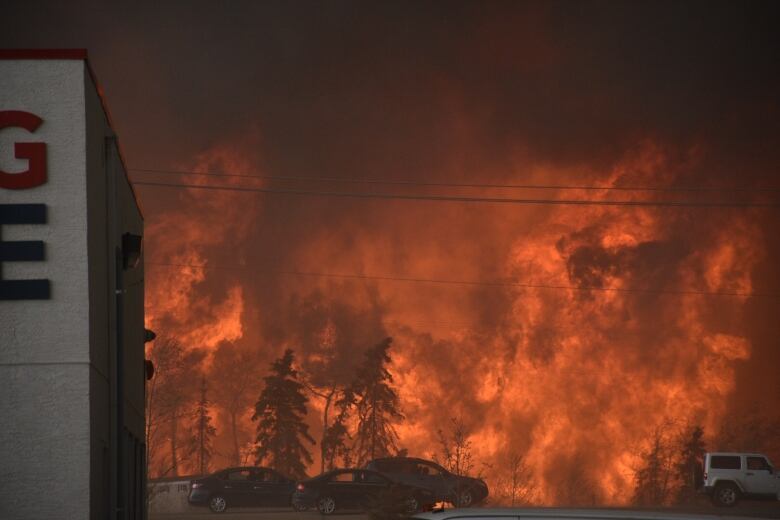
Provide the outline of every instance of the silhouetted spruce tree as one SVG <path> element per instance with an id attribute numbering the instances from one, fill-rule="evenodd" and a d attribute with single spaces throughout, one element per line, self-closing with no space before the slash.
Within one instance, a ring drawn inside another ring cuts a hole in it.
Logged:
<path id="1" fill-rule="evenodd" d="M 392 385 L 393 379 L 387 368 L 391 360 L 388 352 L 393 338 L 388 338 L 366 351 L 363 361 L 357 372 L 355 379 L 345 393 L 342 406 L 351 405 L 354 409 L 357 422 L 357 430 L 355 436 L 355 456 L 359 466 L 376 457 L 395 454 L 397 450 L 396 442 L 398 437 L 393 424 L 405 418 L 400 411 L 399 397 Z"/>
<path id="2" fill-rule="evenodd" d="M 257 465 L 263 463 L 274 468 L 283 474 L 296 478 L 306 478 L 306 466 L 312 463 L 312 457 L 303 442 L 316 443 L 308 432 L 308 426 L 304 421 L 307 411 L 306 407 L 308 400 L 304 392 L 304 385 L 297 380 L 297 371 L 292 367 L 294 355 L 292 350 L 287 349 L 282 356 L 271 364 L 271 374 L 264 378 L 265 385 L 255 406 L 255 412 L 251 420 L 258 421 L 255 454 Z"/>
<path id="3" fill-rule="evenodd" d="M 702 426 L 697 425 L 683 433 L 681 437 L 681 448 L 676 468 L 679 484 L 677 500 L 680 503 L 694 501 L 697 496 L 697 490 L 701 483 L 703 468 L 703 461 L 706 448 L 703 438 L 704 434 Z"/>
<path id="4" fill-rule="evenodd" d="M 193 469 L 197 471 L 202 475 L 207 474 L 209 470 L 210 461 L 213 454 L 213 440 L 216 434 L 216 428 L 211 424 L 212 420 L 210 413 L 210 402 L 207 398 L 207 385 L 205 376 L 202 377 L 200 397 L 193 414 L 191 431 L 193 432 L 190 442 L 190 449 L 191 453 L 194 457 Z"/>

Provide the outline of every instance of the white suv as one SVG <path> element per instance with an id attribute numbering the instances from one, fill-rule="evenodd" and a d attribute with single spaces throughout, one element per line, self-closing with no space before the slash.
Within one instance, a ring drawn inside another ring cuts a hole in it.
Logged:
<path id="1" fill-rule="evenodd" d="M 706 453 L 704 461 L 704 478 L 703 491 L 711 496 L 715 506 L 728 507 L 734 506 L 741 497 L 771 497 L 780 500 L 780 476 L 767 457 L 757 453 L 720 453 Z"/>

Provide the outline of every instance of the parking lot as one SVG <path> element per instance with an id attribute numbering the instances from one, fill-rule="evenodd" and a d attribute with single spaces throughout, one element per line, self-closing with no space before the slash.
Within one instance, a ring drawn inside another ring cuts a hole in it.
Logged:
<path id="1" fill-rule="evenodd" d="M 317 512 L 295 512 L 290 509 L 266 508 L 237 508 L 218 515 L 210 512 L 207 508 L 193 508 L 192 512 L 150 515 L 150 520 L 181 520 L 193 518 L 203 520 L 210 518 L 222 520 L 249 520 L 255 518 L 262 518 L 266 520 L 321 520 L 322 516 Z M 368 520 L 367 515 L 359 512 L 354 513 L 334 514 L 327 518 L 334 520 Z"/>
<path id="2" fill-rule="evenodd" d="M 193 508 L 191 512 L 179 513 L 150 515 L 150 520 L 176 520 L 195 519 L 204 520 L 209 517 L 221 520 L 247 520 L 261 517 L 265 520 L 319 520 L 323 518 L 318 512 L 295 512 L 289 509 L 269 508 L 240 508 L 231 510 L 219 515 L 214 514 L 204 508 Z M 697 515 L 711 515 L 730 518 L 739 517 L 780 519 L 780 502 L 745 501 L 731 509 L 720 509 L 708 506 L 698 506 L 683 508 L 664 509 L 664 511 Z M 329 515 L 329 520 L 368 520 L 368 515 L 358 512 Z"/>

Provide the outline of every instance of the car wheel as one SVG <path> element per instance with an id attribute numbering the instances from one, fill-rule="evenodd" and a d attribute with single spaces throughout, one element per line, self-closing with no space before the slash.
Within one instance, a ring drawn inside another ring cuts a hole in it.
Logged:
<path id="1" fill-rule="evenodd" d="M 712 498 L 715 505 L 721 507 L 733 507 L 739 501 L 739 490 L 734 484 L 728 483 L 718 484 L 715 489 Z"/>
<path id="2" fill-rule="evenodd" d="M 336 503 L 334 498 L 329 496 L 319 498 L 317 505 L 319 512 L 324 515 L 330 515 L 335 511 L 336 507 Z"/>
<path id="3" fill-rule="evenodd" d="M 406 514 L 412 514 L 417 513 L 420 509 L 420 504 L 416 497 L 412 496 L 406 502 Z"/>
<path id="4" fill-rule="evenodd" d="M 463 508 L 471 506 L 473 502 L 473 495 L 471 490 L 467 489 L 460 492 L 457 497 L 457 507 L 463 507 Z"/>
<path id="5" fill-rule="evenodd" d="M 224 497 L 217 495 L 210 498 L 209 503 L 209 508 L 212 512 L 216 513 L 220 513 L 224 512 L 227 508 L 227 503 Z"/>

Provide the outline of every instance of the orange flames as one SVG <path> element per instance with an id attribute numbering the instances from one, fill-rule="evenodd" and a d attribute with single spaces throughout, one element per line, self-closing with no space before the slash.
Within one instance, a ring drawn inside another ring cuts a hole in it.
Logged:
<path id="1" fill-rule="evenodd" d="M 407 420 L 399 426 L 400 444 L 412 454 L 428 457 L 436 450 L 436 432 L 456 416 L 465 421 L 480 469 L 490 479 L 504 470 L 510 453 L 523 454 L 538 491 L 535 501 L 546 504 L 573 502 L 623 503 L 632 495 L 632 470 L 654 429 L 665 420 L 702 425 L 709 434 L 718 430 L 735 387 L 735 363 L 751 356 L 751 345 L 739 323 L 718 318 L 742 312 L 747 296 L 700 293 L 751 293 L 751 272 L 762 256 L 762 233 L 745 210 L 594 207 L 478 207 L 449 203 L 375 202 L 287 198 L 283 202 L 245 193 L 186 190 L 166 214 L 151 216 L 148 225 L 147 326 L 178 338 L 190 348 L 238 348 L 270 362 L 286 346 L 295 348 L 303 366 L 331 361 L 339 348 L 372 345 L 383 332 L 394 337 L 392 369 Z M 698 150 L 677 161 L 660 145 L 646 141 L 624 155 L 606 172 L 585 166 L 527 165 L 514 176 L 516 181 L 572 184 L 669 186 L 695 164 Z M 216 147 L 186 167 L 191 170 L 249 172 L 263 165 L 246 158 L 246 144 Z M 483 280 L 501 285 L 340 279 L 327 273 L 456 281 Z M 680 194 L 565 192 L 566 198 L 672 198 Z M 315 439 L 321 428 L 322 400 L 312 397 L 310 420 Z M 285 245 L 257 239 L 260 229 L 267 236 L 288 237 Z M 278 219 L 286 203 L 295 222 Z M 245 441 L 254 426 L 243 416 Z M 228 428 L 223 417 L 217 424 L 221 436 Z M 212 384 L 219 384 L 220 373 L 209 373 Z M 299 310 L 313 297 L 309 314 Z M 288 231 L 275 235 L 267 230 L 278 227 Z M 225 179 L 222 184 L 248 182 Z"/>
<path id="2" fill-rule="evenodd" d="M 147 296 L 146 315 L 147 327 L 164 331 L 190 347 L 213 349 L 222 342 L 233 342 L 241 339 L 244 333 L 242 318 L 244 311 L 244 287 L 237 283 L 211 291 L 203 291 L 211 261 L 203 252 L 216 246 L 230 248 L 246 240 L 253 214 L 251 206 L 238 207 L 233 204 L 233 197 L 227 192 L 202 192 L 190 190 L 179 198 L 176 210 L 164 214 L 146 224 L 151 244 L 152 270 L 158 278 L 146 286 Z M 207 171 L 217 169 L 232 171 L 245 171 L 251 166 L 248 160 L 242 160 L 237 149 L 225 146 L 211 150 L 186 166 L 193 171 Z M 188 183 L 206 184 L 208 179 L 203 177 L 188 179 Z"/>

